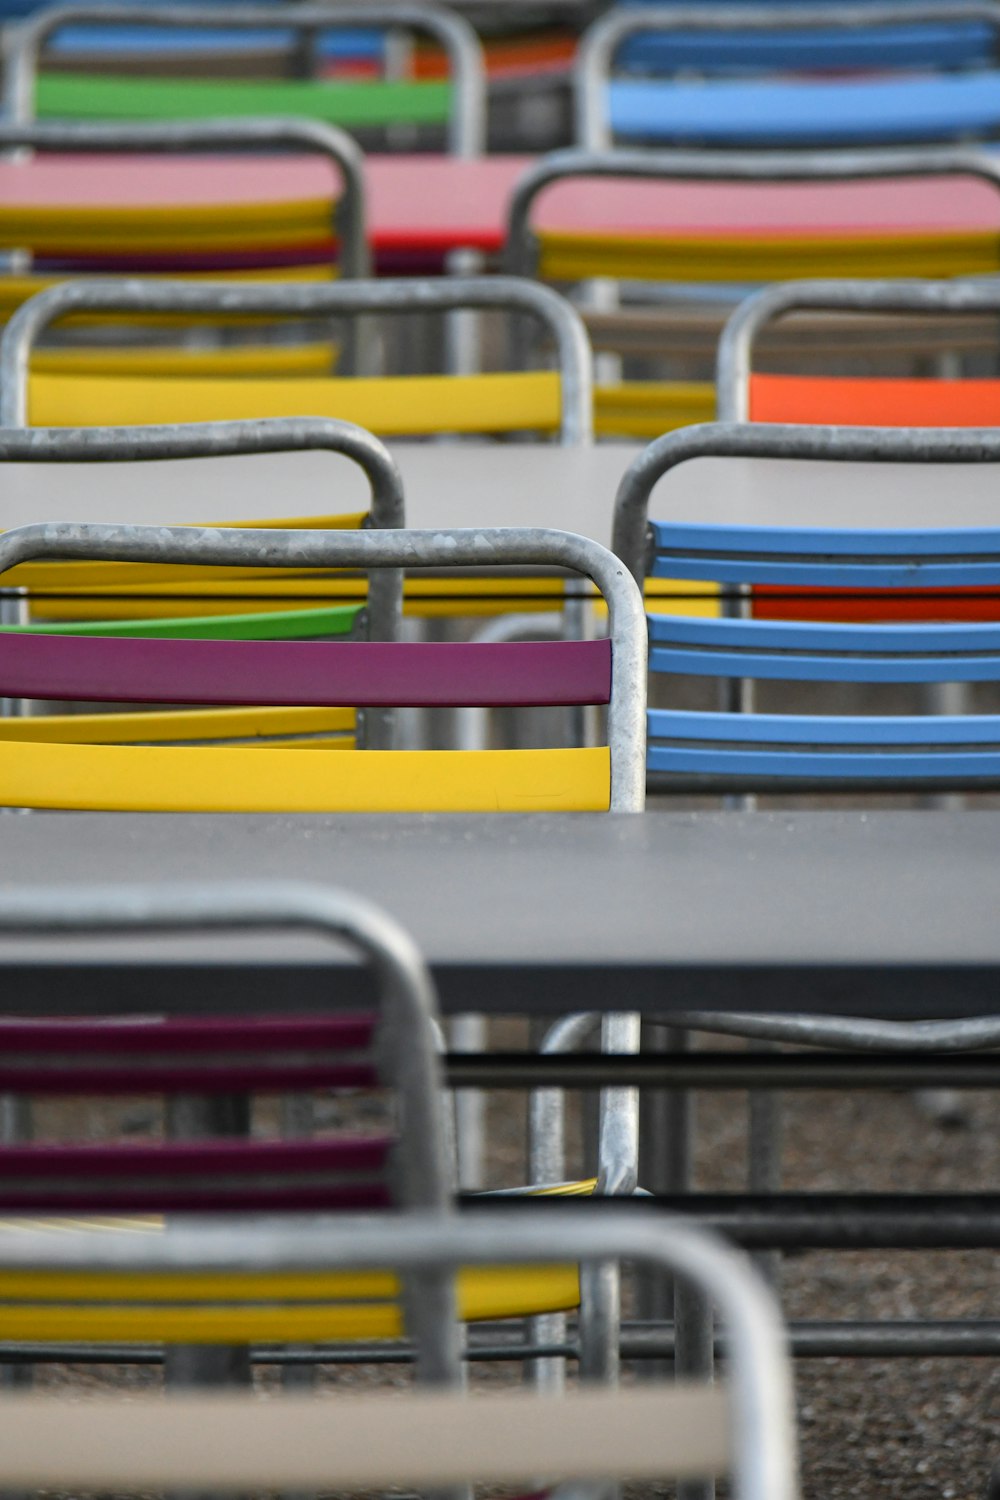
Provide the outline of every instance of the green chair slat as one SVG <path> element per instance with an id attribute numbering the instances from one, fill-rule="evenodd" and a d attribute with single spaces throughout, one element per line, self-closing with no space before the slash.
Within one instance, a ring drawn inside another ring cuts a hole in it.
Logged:
<path id="1" fill-rule="evenodd" d="M 450 117 L 452 89 L 448 81 L 393 81 L 343 82 L 319 80 L 276 80 L 132 78 L 106 75 L 42 73 L 37 82 L 37 112 L 40 118 L 178 120 L 196 120 L 216 117 L 295 116 L 347 127 L 377 127 L 398 124 L 445 124 Z"/>
<path id="2" fill-rule="evenodd" d="M 0 626 L 0 631 L 29 634 L 167 639 L 270 640 L 341 636 L 349 634 L 363 605 L 348 605 L 310 609 L 164 619 L 53 623 L 46 622 Z"/>

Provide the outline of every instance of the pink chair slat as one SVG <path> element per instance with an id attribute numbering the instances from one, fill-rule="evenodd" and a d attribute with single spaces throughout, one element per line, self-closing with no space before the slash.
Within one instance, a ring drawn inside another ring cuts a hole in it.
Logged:
<path id="1" fill-rule="evenodd" d="M 78 1068 L 56 1062 L 50 1066 L 28 1063 L 21 1067 L 6 1060 L 0 1063 L 0 1091 L 49 1095 L 128 1095 L 146 1092 L 157 1093 L 195 1092 L 208 1094 L 255 1091 L 276 1093 L 317 1088 L 374 1089 L 381 1083 L 375 1066 L 369 1063 L 309 1062 L 267 1065 L 214 1064 L 198 1067 L 182 1062 L 136 1067 L 133 1062 L 125 1066 L 83 1066 Z"/>
<path id="2" fill-rule="evenodd" d="M 153 1053 L 159 1055 L 177 1048 L 187 1052 L 268 1053 L 296 1048 L 354 1051 L 371 1045 L 376 1023 L 375 1015 L 362 1013 L 331 1016 L 251 1017 L 233 1019 L 222 1017 L 163 1019 L 86 1020 L 64 1019 L 45 1021 L 0 1018 L 0 1055 L 18 1050 L 38 1053 Z"/>
<path id="3" fill-rule="evenodd" d="M 63 700 L 76 699 L 113 702 L 296 706 L 511 706 L 604 704 L 610 700 L 611 648 L 609 640 L 529 643 L 235 642 L 37 636 L 25 633 L 0 640 L 0 696 Z"/>
<path id="4" fill-rule="evenodd" d="M 145 1214 L 179 1212 L 214 1213 L 368 1211 L 389 1208 L 392 1201 L 388 1188 L 381 1182 L 335 1185 L 246 1186 L 212 1178 L 199 1185 L 176 1187 L 157 1182 L 151 1186 L 100 1182 L 79 1186 L 73 1180 L 63 1187 L 62 1181 L 20 1188 L 15 1180 L 9 1183 L 0 1176 L 0 1213 L 128 1213 Z"/>
<path id="5" fill-rule="evenodd" d="M 221 1138 L 187 1141 L 61 1145 L 44 1143 L 6 1146 L 0 1161 L 0 1178 L 62 1178 L 71 1186 L 73 1178 L 81 1175 L 107 1178 L 180 1177 L 186 1174 L 222 1173 L 233 1176 L 259 1176 L 266 1173 L 377 1172 L 384 1170 L 394 1141 L 388 1136 L 344 1136 L 328 1138 L 283 1140 L 250 1140 Z"/>

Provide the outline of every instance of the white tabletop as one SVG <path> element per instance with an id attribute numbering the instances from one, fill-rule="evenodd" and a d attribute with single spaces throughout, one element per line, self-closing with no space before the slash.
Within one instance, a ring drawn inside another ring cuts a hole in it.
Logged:
<path id="1" fill-rule="evenodd" d="M 313 453 L 112 464 L 5 464 L 0 467 L 0 529 L 42 521 L 169 524 L 241 522 L 367 510 L 368 488 L 363 472 L 342 455 Z M 640 444 L 603 445 L 587 450 L 543 445 L 472 443 L 389 444 L 403 472 L 407 524 L 417 527 L 444 528 L 483 525 L 538 525 L 578 532 L 609 545 L 616 486 Z"/>

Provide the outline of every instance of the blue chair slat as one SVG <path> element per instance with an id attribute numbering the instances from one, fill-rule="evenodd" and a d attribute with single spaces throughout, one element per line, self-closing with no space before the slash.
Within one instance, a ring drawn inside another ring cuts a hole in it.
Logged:
<path id="1" fill-rule="evenodd" d="M 881 71 L 914 68 L 954 68 L 988 64 L 992 57 L 992 35 L 989 28 L 974 22 L 944 22 L 935 24 L 868 28 L 851 34 L 838 30 L 789 31 L 770 34 L 736 30 L 723 34 L 700 32 L 678 32 L 668 36 L 652 34 L 629 37 L 615 56 L 615 70 L 663 74 L 682 69 L 700 69 L 708 73 L 746 74 L 755 72 L 877 68 Z"/>
<path id="2" fill-rule="evenodd" d="M 852 528 L 797 528 L 714 526 L 653 522 L 651 526 L 657 550 L 708 550 L 727 553 L 778 554 L 825 557 L 831 554 L 846 557 L 891 556 L 967 556 L 971 554 L 993 553 L 1000 558 L 1000 528 L 960 529 L 866 529 L 862 532 Z"/>
<path id="3" fill-rule="evenodd" d="M 1000 747 L 1000 715 L 952 716 L 826 716 L 753 713 L 749 714 L 652 709 L 648 714 L 649 737 L 660 740 L 724 742 L 739 746 L 744 744 L 798 746 L 899 746 L 929 749 L 971 744 Z"/>
<path id="4" fill-rule="evenodd" d="M 937 653 L 1000 653 L 1000 623 L 934 624 L 832 624 L 792 621 L 770 621 L 662 616 L 650 616 L 648 624 L 650 645 L 667 644 L 674 646 L 701 646 L 717 649 L 752 645 L 759 650 L 807 652 L 830 651 L 841 653 L 892 654 L 911 652 L 925 656 Z"/>
<path id="5" fill-rule="evenodd" d="M 137 25 L 104 26 L 96 27 L 81 24 L 67 27 L 56 34 L 50 45 L 54 53 L 139 53 L 145 55 L 210 52 L 215 50 L 236 53 L 291 47 L 295 41 L 294 33 L 273 28 L 239 32 L 224 28 L 175 28 L 168 31 Z M 378 31 L 357 29 L 339 31 L 320 39 L 319 50 L 323 58 L 374 61 L 381 60 L 384 40 Z M 37 6 L 26 5 L 20 14 L 26 14 Z M 9 13 L 0 6 L 0 17 Z"/>
<path id="6" fill-rule="evenodd" d="M 994 655 L 983 657 L 943 656 L 900 657 L 769 654 L 756 652 L 748 640 L 748 648 L 741 651 L 691 651 L 657 648 L 650 652 L 650 670 L 666 675 L 686 675 L 795 681 L 901 684 L 910 683 L 996 681 L 1000 676 L 1000 660 Z"/>
<path id="7" fill-rule="evenodd" d="M 861 752 L 843 753 L 816 751 L 780 753 L 664 746 L 650 745 L 647 763 L 650 773 L 688 778 L 712 778 L 734 783 L 759 778 L 808 781 L 826 779 L 843 782 L 865 780 L 899 782 L 904 780 L 963 782 L 979 779 L 995 782 L 1000 775 L 1000 752 L 946 752 L 926 754 Z"/>
<path id="8" fill-rule="evenodd" d="M 837 81 L 755 80 L 703 84 L 669 80 L 614 79 L 608 86 L 608 110 L 613 137 L 620 142 L 635 141 L 698 145 L 757 147 L 896 144 L 989 137 L 1000 127 L 1000 79 L 995 71 Z"/>
<path id="9" fill-rule="evenodd" d="M 847 529 L 823 529 L 720 527 L 653 522 L 651 528 L 654 552 L 650 573 L 655 577 L 735 583 L 837 588 L 948 587 L 988 586 L 1000 583 L 1000 530 L 874 530 L 861 533 Z"/>
<path id="10" fill-rule="evenodd" d="M 649 742 L 647 769 L 653 790 L 692 787 L 709 790 L 753 785 L 807 783 L 1000 786 L 1000 716 L 938 717 L 866 717 L 698 713 L 653 708 L 646 717 Z M 837 683 L 922 684 L 934 682 L 1000 682 L 1000 623 L 859 624 L 744 618 L 704 619 L 659 615 L 649 616 L 650 670 L 665 675 Z M 740 583 L 797 583 L 822 587 L 864 582 L 877 587 L 953 586 L 959 589 L 996 580 L 998 534 L 993 528 L 906 532 L 710 527 L 656 523 L 651 527 L 656 548 L 652 571 L 662 576 L 696 576 Z"/>

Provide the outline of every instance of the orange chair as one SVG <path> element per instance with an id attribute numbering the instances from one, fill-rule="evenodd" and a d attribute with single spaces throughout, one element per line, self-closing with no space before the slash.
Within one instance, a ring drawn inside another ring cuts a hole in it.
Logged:
<path id="1" fill-rule="evenodd" d="M 761 373 L 752 370 L 754 345 L 765 327 L 792 312 L 903 314 L 929 320 L 941 317 L 995 316 L 1000 310 L 1000 289 L 991 281 L 814 281 L 778 283 L 744 300 L 728 320 L 720 342 L 717 369 L 717 399 L 720 420 L 891 427 L 984 427 L 1000 425 L 1000 378 L 909 378 L 842 375 L 822 376 Z"/>

